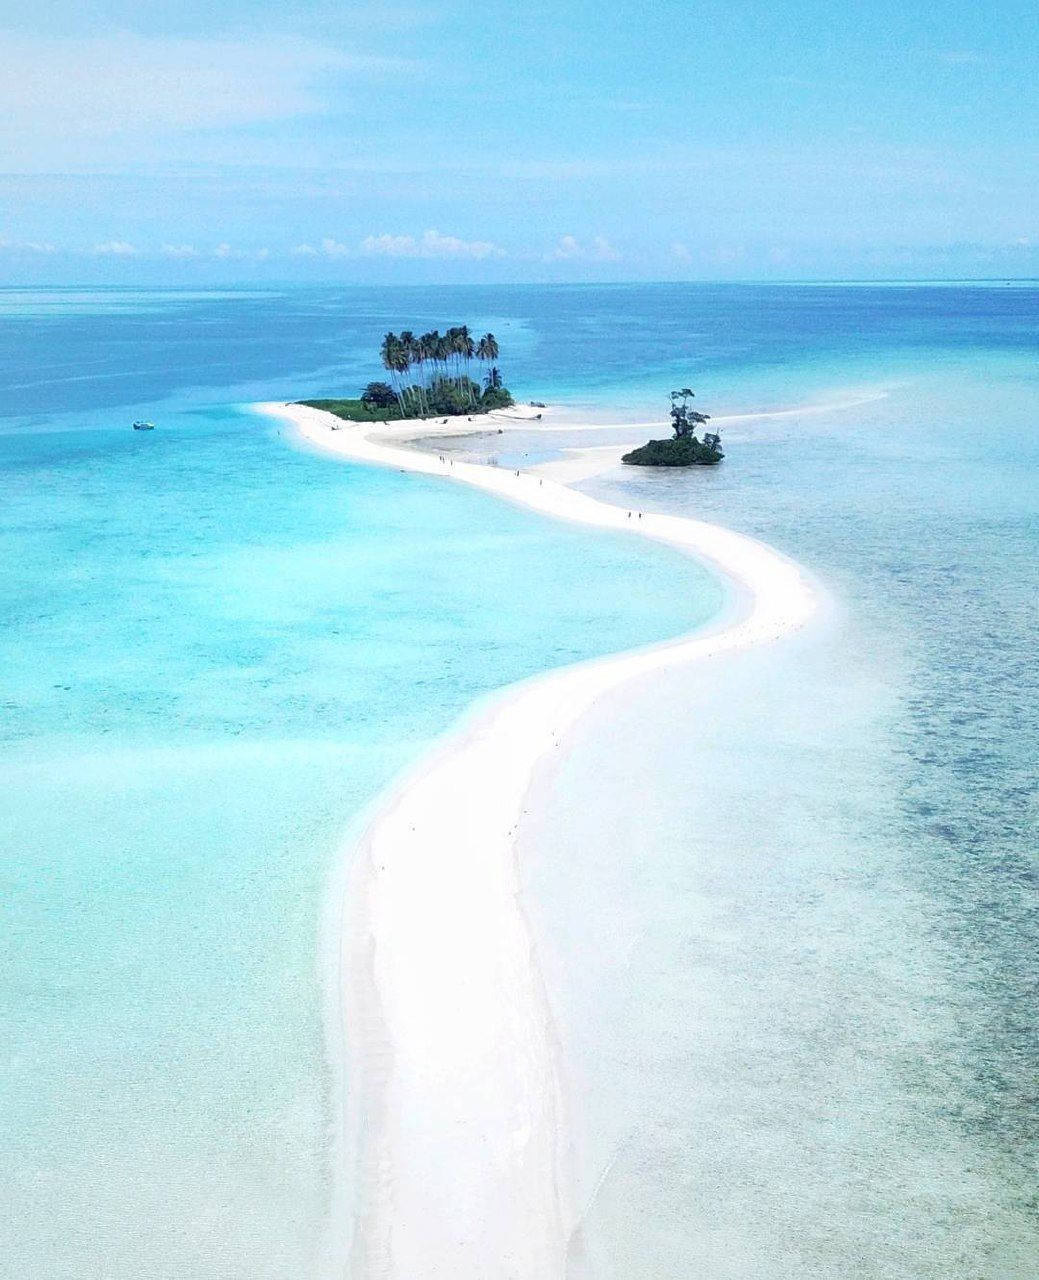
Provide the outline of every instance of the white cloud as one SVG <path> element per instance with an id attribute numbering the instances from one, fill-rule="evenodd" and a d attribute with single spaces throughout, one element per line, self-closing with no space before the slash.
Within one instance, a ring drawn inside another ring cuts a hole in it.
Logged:
<path id="1" fill-rule="evenodd" d="M 411 257 L 416 256 L 417 244 L 415 238 L 409 235 L 397 236 L 383 234 L 378 236 L 368 235 L 361 244 L 361 252 L 383 256 L 404 257 Z"/>
<path id="2" fill-rule="evenodd" d="M 221 260 L 267 260 L 270 256 L 270 250 L 265 247 L 254 249 L 244 249 L 235 247 L 225 241 L 215 246 L 212 251 L 212 257 Z"/>
<path id="3" fill-rule="evenodd" d="M 670 255 L 673 260 L 683 265 L 687 265 L 691 263 L 693 259 L 690 251 L 684 243 L 676 241 L 670 245 Z"/>
<path id="4" fill-rule="evenodd" d="M 455 258 L 478 260 L 505 256 L 504 251 L 492 242 L 481 240 L 466 240 L 450 235 L 444 235 L 435 230 L 427 230 L 419 238 L 409 235 L 369 235 L 361 242 L 361 253 L 369 255 L 404 258 Z"/>
<path id="5" fill-rule="evenodd" d="M 167 258 L 177 260 L 185 260 L 199 257 L 199 252 L 194 246 L 185 244 L 178 245 L 170 244 L 164 244 L 161 251 L 162 255 Z"/>
<path id="6" fill-rule="evenodd" d="M 409 65 L 406 61 L 349 54 L 313 41 L 297 39 L 157 38 L 124 32 L 92 37 L 34 38 L 0 32 L 0 149 L 27 154 L 45 142 L 82 148 L 85 139 L 140 137 L 150 144 L 155 137 L 180 132 L 238 126 L 326 112 L 329 108 L 329 91 L 348 74 L 351 80 L 383 76 Z"/>
<path id="7" fill-rule="evenodd" d="M 136 256 L 138 252 L 136 246 L 129 242 L 121 240 L 111 240 L 94 245 L 91 251 L 94 255 L 101 256 L 126 257 Z"/>
<path id="8" fill-rule="evenodd" d="M 301 243 L 291 248 L 289 252 L 291 257 L 310 257 L 317 256 L 318 250 L 308 243 Z"/>
<path id="9" fill-rule="evenodd" d="M 604 236 L 595 236 L 592 242 L 591 253 L 592 258 L 597 261 L 619 261 L 621 255 Z"/>
<path id="10" fill-rule="evenodd" d="M 350 256 L 351 252 L 350 248 L 346 245 L 326 236 L 321 243 L 321 251 L 327 256 L 334 258 L 341 258 Z"/>
<path id="11" fill-rule="evenodd" d="M 560 238 L 553 250 L 545 256 L 545 261 L 620 262 L 621 256 L 608 239 L 602 236 L 596 236 L 586 244 L 570 234 Z"/>
<path id="12" fill-rule="evenodd" d="M 548 256 L 550 260 L 571 260 L 578 259 L 584 255 L 581 245 L 575 237 L 568 235 L 561 238 L 552 252 Z"/>

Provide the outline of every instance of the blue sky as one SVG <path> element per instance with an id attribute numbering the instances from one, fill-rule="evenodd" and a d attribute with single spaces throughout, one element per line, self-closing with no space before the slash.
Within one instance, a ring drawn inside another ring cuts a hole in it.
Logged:
<path id="1" fill-rule="evenodd" d="M 170 5 L 111 0 L 38 6 L 0 2 L 0 280 L 221 282 L 238 280 L 423 281 L 1039 276 L 1039 9 L 1031 2 L 832 3 L 537 0 L 448 6 L 196 0 Z"/>

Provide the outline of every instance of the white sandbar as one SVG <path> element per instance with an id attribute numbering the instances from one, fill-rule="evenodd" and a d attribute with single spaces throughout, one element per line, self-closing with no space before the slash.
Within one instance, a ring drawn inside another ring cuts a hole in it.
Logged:
<path id="1" fill-rule="evenodd" d="M 513 839 L 535 768 L 593 701 L 632 676 L 771 641 L 803 625 L 816 608 L 815 592 L 799 566 L 757 540 L 697 520 L 617 509 L 540 475 L 442 458 L 400 444 L 432 433 L 430 423 L 361 427 L 300 405 L 258 405 L 262 411 L 291 421 L 307 441 L 342 457 L 461 481 L 549 515 L 650 538 L 687 552 L 719 570 L 736 588 L 737 604 L 717 626 L 659 645 L 567 667 L 509 688 L 481 705 L 389 795 L 363 836 L 343 914 L 340 984 L 354 1132 L 360 1163 L 351 1273 L 357 1280 L 563 1280 L 573 1223 L 564 1096 L 552 1025 L 520 897 Z"/>

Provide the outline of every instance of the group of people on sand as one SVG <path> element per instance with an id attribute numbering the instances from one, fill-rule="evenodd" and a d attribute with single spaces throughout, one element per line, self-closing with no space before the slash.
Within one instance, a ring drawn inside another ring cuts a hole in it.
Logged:
<path id="1" fill-rule="evenodd" d="M 442 464 L 446 462 L 448 466 L 453 466 L 453 460 L 448 458 L 443 453 L 439 453 L 437 458 Z M 640 510 L 635 513 L 639 520 L 641 521 L 643 514 Z M 516 478 L 520 478 L 520 469 L 513 471 Z M 628 520 L 632 517 L 633 513 L 630 509 L 627 513 Z M 543 486 L 543 478 L 539 477 L 539 486 Z"/>

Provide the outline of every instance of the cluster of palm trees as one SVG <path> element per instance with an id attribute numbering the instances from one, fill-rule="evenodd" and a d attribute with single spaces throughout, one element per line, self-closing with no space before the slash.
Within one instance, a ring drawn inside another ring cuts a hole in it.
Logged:
<path id="1" fill-rule="evenodd" d="M 388 332 L 384 337 L 380 351 L 383 367 L 389 371 L 394 393 L 404 416 L 456 411 L 476 406 L 484 394 L 479 383 L 470 376 L 471 364 L 474 359 L 490 367 L 483 380 L 487 390 L 502 390 L 501 376 L 494 364 L 499 354 L 499 346 L 493 334 L 489 333 L 474 341 L 468 326 L 451 327 L 442 335 L 436 329 L 418 337 L 410 331 Z"/>

